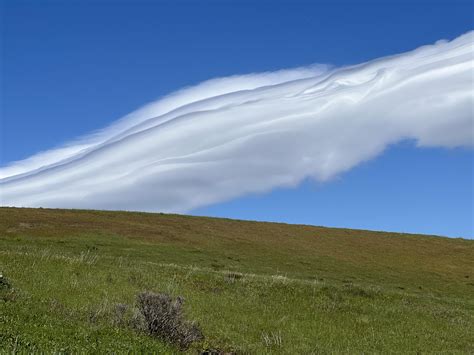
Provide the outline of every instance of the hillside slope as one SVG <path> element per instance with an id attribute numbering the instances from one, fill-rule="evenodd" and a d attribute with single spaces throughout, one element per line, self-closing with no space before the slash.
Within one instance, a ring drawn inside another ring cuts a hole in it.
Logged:
<path id="1" fill-rule="evenodd" d="M 242 353 L 314 353 L 337 351 L 445 351 L 474 352 L 474 336 L 470 330 L 474 325 L 474 241 L 439 237 L 210 218 L 146 213 L 37 209 L 0 208 L 0 269 L 12 287 L 0 300 L 0 348 L 12 350 L 75 351 L 144 351 L 177 352 L 176 348 L 114 321 L 116 304 L 133 305 L 136 293 L 146 290 L 184 296 L 187 317 L 198 321 L 206 338 L 188 351 L 211 348 Z"/>

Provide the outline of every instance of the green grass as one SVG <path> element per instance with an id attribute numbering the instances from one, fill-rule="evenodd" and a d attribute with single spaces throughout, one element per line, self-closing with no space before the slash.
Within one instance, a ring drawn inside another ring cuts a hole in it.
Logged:
<path id="1" fill-rule="evenodd" d="M 159 214 L 66 210 L 0 208 L 0 270 L 14 289 L 0 291 L 0 348 L 7 352 L 134 352 L 177 353 L 178 349 L 114 321 L 114 306 L 120 302 L 133 306 L 137 293 L 146 290 L 184 296 L 186 317 L 198 321 L 206 339 L 194 345 L 188 352 L 211 348 L 250 354 L 287 353 L 435 352 L 474 353 L 474 242 L 470 240 L 378 232 Z"/>

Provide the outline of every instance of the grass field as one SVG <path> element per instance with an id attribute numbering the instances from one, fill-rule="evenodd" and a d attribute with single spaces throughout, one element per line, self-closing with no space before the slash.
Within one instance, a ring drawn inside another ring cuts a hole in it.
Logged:
<path id="1" fill-rule="evenodd" d="M 133 308 L 137 294 L 145 290 L 183 296 L 186 318 L 198 322 L 206 339 L 193 344 L 187 352 L 194 353 L 207 349 L 250 354 L 280 353 L 284 354 L 422 352 L 474 353 L 474 241 L 439 237 L 244 221 L 162 214 L 67 210 L 0 208 L 0 272 L 11 287 L 0 288 L 0 348 L 5 352 L 137 352 L 178 353 L 179 349 L 117 320 L 117 304 L 125 304 Z"/>

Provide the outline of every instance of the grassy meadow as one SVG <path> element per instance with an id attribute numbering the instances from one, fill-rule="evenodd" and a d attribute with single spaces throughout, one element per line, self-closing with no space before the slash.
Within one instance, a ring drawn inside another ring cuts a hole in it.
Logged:
<path id="1" fill-rule="evenodd" d="M 184 351 L 173 345 L 134 328 L 117 313 L 117 305 L 125 305 L 133 310 L 138 292 L 149 291 L 183 297 L 186 318 L 197 322 L 204 336 L 203 340 L 194 343 L 185 352 L 193 354 L 212 349 L 216 353 L 259 354 L 394 353 L 474 353 L 474 241 L 440 237 L 245 221 L 163 214 L 69 210 L 0 208 L 0 271 L 4 280 L 0 287 L 0 352 L 114 353 L 135 352 L 172 354 Z"/>

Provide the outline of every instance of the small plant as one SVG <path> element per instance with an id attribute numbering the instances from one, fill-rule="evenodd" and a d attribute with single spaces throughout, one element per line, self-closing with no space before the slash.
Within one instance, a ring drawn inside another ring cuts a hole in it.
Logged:
<path id="1" fill-rule="evenodd" d="M 7 278 L 2 275 L 4 274 L 0 274 L 0 290 L 9 290 L 11 287 L 11 285 Z"/>
<path id="2" fill-rule="evenodd" d="M 198 326 L 193 322 L 185 320 L 183 312 L 183 305 L 184 299 L 179 296 L 175 299 L 166 294 L 158 294 L 151 292 L 142 292 L 137 297 L 137 305 L 140 312 L 143 317 L 144 326 L 143 327 L 150 335 L 158 337 L 166 341 L 174 344 L 178 346 L 183 350 L 188 348 L 193 342 L 201 340 L 204 338 L 202 333 Z"/>
<path id="3" fill-rule="evenodd" d="M 8 301 L 13 301 L 15 300 L 17 295 L 10 282 L 4 275 L 0 273 L 0 300 L 7 302 Z"/>

